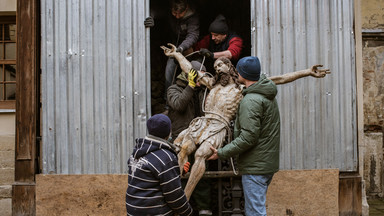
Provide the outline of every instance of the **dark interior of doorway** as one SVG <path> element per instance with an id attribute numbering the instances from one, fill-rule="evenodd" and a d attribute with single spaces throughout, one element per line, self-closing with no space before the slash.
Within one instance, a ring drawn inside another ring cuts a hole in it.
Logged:
<path id="1" fill-rule="evenodd" d="M 160 113 L 164 111 L 165 103 L 164 97 L 165 91 L 164 82 L 164 72 L 167 59 L 160 48 L 160 46 L 169 43 L 169 29 L 168 17 L 170 14 L 169 1 L 159 0 L 152 0 L 150 3 L 151 16 L 153 16 L 155 20 L 155 26 L 151 28 L 151 93 L 152 114 Z M 194 4 L 200 16 L 200 38 L 208 34 L 208 28 L 210 24 L 218 14 L 223 14 L 226 18 L 230 30 L 236 33 L 243 38 L 244 47 L 242 52 L 242 56 L 250 55 L 251 51 L 251 47 L 250 40 L 251 36 L 250 27 L 250 1 L 217 0 L 191 0 L 191 3 Z"/>

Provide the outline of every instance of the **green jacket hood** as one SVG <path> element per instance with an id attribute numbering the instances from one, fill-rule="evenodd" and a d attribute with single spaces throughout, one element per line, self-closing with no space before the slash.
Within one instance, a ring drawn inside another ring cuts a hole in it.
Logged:
<path id="1" fill-rule="evenodd" d="M 247 88 L 243 90 L 243 95 L 245 95 L 249 93 L 257 93 L 262 95 L 271 100 L 275 98 L 277 94 L 277 88 L 275 83 L 267 78 L 264 73 L 260 77 L 259 81 L 251 85 Z"/>

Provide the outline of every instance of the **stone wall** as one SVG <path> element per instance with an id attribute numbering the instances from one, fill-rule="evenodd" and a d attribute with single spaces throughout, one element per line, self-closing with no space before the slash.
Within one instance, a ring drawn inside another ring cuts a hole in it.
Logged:
<path id="1" fill-rule="evenodd" d="M 384 145 L 383 141 L 384 119 L 384 35 L 384 0 L 370 0 L 364 2 L 361 6 L 363 41 L 363 79 L 364 125 L 364 174 L 363 174 L 366 185 L 366 193 L 368 197 L 373 197 L 377 196 L 384 197 L 384 186 L 383 173 L 384 169 L 383 156 L 383 149 Z"/>
<path id="2" fill-rule="evenodd" d="M 12 215 L 12 185 L 14 181 L 14 176 L 15 140 L 15 117 L 14 113 L 0 113 L 0 216 L 7 216 Z M 14 16 L 16 13 L 16 0 L 2 0 L 0 3 L 0 16 Z"/>
<path id="3" fill-rule="evenodd" d="M 360 2 L 362 2 L 361 8 L 362 22 L 362 28 L 365 29 L 384 29 L 384 0 L 365 0 Z"/>
<path id="4" fill-rule="evenodd" d="M 12 112 L 12 114 L 0 114 L 0 210 L 0 216 L 4 216 L 11 215 L 12 211 L 12 185 L 14 181 L 14 175 L 15 153 L 15 116 Z"/>
<path id="5" fill-rule="evenodd" d="M 364 171 L 364 178 L 366 182 L 366 190 L 368 196 L 376 196 L 383 197 L 383 138 L 383 133 L 365 133 L 364 143 L 366 144 L 365 152 Z"/>
<path id="6" fill-rule="evenodd" d="M 365 41 L 365 45 L 363 49 L 363 72 L 364 82 L 363 87 L 364 91 L 363 96 L 364 94 L 363 102 L 364 100 L 364 123 L 366 130 L 372 130 L 375 128 L 379 128 L 384 125 L 384 82 L 383 84 L 384 76 L 384 46 L 381 46 L 379 42 Z M 374 46 L 377 44 L 379 46 Z"/>

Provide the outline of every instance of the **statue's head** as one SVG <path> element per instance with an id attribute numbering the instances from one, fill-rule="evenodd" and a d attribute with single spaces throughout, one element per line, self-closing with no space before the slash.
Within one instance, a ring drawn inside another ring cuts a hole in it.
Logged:
<path id="1" fill-rule="evenodd" d="M 229 59 L 225 57 L 219 57 L 214 63 L 214 68 L 216 72 L 216 74 L 225 73 L 225 74 L 229 74 L 233 72 L 235 72 L 235 67 L 234 67 Z"/>
<path id="2" fill-rule="evenodd" d="M 232 63 L 228 58 L 224 57 L 219 57 L 214 63 L 214 67 L 216 74 L 216 83 L 220 82 L 219 83 L 224 86 L 231 82 L 231 79 L 234 83 L 238 84 L 238 75 L 235 68 Z"/>

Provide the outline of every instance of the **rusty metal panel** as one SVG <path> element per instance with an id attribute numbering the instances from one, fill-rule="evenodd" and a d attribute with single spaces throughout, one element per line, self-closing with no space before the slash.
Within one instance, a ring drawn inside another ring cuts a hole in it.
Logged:
<path id="1" fill-rule="evenodd" d="M 144 28 L 143 21 L 149 13 L 149 0 L 113 0 L 109 1 L 95 0 L 70 0 L 66 1 L 52 0 L 42 0 L 41 5 L 41 51 L 42 73 L 41 77 L 42 107 L 42 148 L 43 174 L 76 174 L 123 173 L 127 171 L 126 161 L 133 148 L 134 138 L 146 135 L 145 121 L 150 114 L 150 99 L 149 40 L 143 40 L 149 37 L 149 31 Z"/>
<path id="2" fill-rule="evenodd" d="M 251 16 L 252 54 L 260 57 L 263 72 L 268 76 L 277 75 L 308 68 L 316 64 L 322 64 L 327 68 L 331 68 L 332 74 L 322 79 L 304 78 L 282 86 L 278 86 L 278 102 L 280 107 L 281 121 L 281 148 L 280 165 L 281 169 L 309 169 L 338 168 L 342 171 L 357 171 L 357 130 L 356 107 L 355 51 L 354 30 L 353 0 L 322 0 L 316 1 L 292 0 L 288 1 L 278 0 L 251 0 Z"/>

